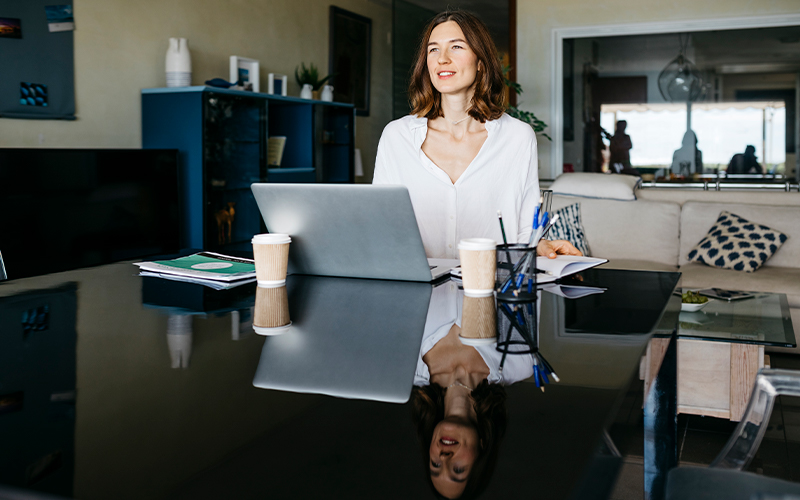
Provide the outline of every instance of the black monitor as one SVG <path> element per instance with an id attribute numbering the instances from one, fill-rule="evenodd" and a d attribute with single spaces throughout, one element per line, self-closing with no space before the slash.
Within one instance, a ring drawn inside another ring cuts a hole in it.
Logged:
<path id="1" fill-rule="evenodd" d="M 180 239 L 180 206 L 177 150 L 81 149 L 0 149 L 0 247 L 9 279 L 14 279 L 178 251 Z"/>

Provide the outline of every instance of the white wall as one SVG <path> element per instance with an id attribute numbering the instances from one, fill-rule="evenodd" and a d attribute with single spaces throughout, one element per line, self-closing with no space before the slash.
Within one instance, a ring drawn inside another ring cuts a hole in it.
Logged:
<path id="1" fill-rule="evenodd" d="M 751 0 L 720 0 L 701 2 L 694 0 L 675 0 L 668 2 L 649 0 L 634 2 L 623 0 L 605 0 L 601 3 L 587 2 L 583 0 L 518 0 L 517 50 L 517 79 L 525 90 L 523 108 L 532 111 L 547 123 L 553 122 L 550 115 L 552 28 L 644 23 L 655 22 L 708 19 L 733 18 L 800 13 L 800 3 L 796 0 L 773 0 L 766 2 Z M 544 139 L 540 141 L 540 176 L 548 176 L 551 159 L 552 143 Z"/>
<path id="2" fill-rule="evenodd" d="M 187 37 L 192 57 L 194 86 L 214 77 L 228 78 L 229 55 L 238 55 L 260 60 L 262 83 L 270 71 L 290 75 L 289 94 L 298 95 L 299 89 L 293 77 L 295 67 L 302 62 L 313 63 L 326 75 L 328 66 L 328 27 L 330 2 L 322 0 L 73 0 L 76 23 L 75 44 L 76 121 L 26 120 L 0 119 L 0 147 L 141 148 L 141 130 L 140 89 L 165 86 L 165 55 L 169 37 Z M 366 178 L 370 181 L 380 132 L 391 117 L 391 47 L 386 37 L 391 27 L 391 8 L 365 0 L 337 0 L 336 5 L 372 19 L 371 115 L 356 119 L 356 146 L 362 149 Z"/>

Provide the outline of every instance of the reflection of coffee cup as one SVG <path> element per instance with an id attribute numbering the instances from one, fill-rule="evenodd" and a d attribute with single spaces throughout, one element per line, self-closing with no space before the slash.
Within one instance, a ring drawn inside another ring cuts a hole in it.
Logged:
<path id="1" fill-rule="evenodd" d="M 268 288 L 258 286 L 256 292 L 256 297 L 253 324 L 254 329 L 258 334 L 265 335 L 276 335 L 284 332 L 288 330 L 291 324 L 289 313 L 287 290 L 285 286 Z"/>
<path id="2" fill-rule="evenodd" d="M 483 297 L 491 295 L 494 291 L 496 267 L 496 241 L 486 238 L 472 238 L 459 241 L 459 251 L 463 286 L 465 295 L 473 297 Z"/>
<path id="3" fill-rule="evenodd" d="M 496 337 L 496 311 L 495 300 L 493 296 L 477 297 L 465 296 L 463 302 L 461 331 L 460 335 L 462 342 L 468 343 L 469 341 L 482 340 L 488 342 L 494 341 Z"/>
<path id="4" fill-rule="evenodd" d="M 289 245 L 291 241 L 290 235 L 282 234 L 260 234 L 254 236 L 252 240 L 257 280 L 260 287 L 278 287 L 285 285 L 288 262 Z"/>

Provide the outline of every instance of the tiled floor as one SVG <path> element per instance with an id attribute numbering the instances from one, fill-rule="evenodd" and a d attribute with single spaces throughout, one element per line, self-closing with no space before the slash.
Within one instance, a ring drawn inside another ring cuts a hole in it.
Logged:
<path id="1" fill-rule="evenodd" d="M 773 410 L 767 433 L 749 470 L 759 474 L 800 482 L 800 398 L 780 397 Z M 644 491 L 643 470 L 643 438 L 642 407 L 643 389 L 641 381 L 636 381 L 631 387 L 617 420 L 610 434 L 624 458 L 624 463 L 611 498 L 615 500 L 642 500 Z M 679 462 L 681 466 L 707 466 L 719 453 L 736 427 L 736 423 L 721 419 L 679 414 L 678 422 Z M 771 354 L 771 367 L 800 370 L 800 356 L 785 354 Z"/>

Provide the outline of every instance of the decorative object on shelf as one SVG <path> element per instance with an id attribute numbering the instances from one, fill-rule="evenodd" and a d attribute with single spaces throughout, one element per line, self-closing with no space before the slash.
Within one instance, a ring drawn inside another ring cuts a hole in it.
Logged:
<path id="1" fill-rule="evenodd" d="M 215 78 L 210 80 L 204 81 L 205 85 L 220 88 L 230 88 L 235 87 L 240 83 L 238 82 L 231 83 L 221 78 Z"/>
<path id="2" fill-rule="evenodd" d="M 286 136 L 270 136 L 268 140 L 268 165 L 271 166 L 280 167 L 287 138 Z"/>
<path id="3" fill-rule="evenodd" d="M 322 90 L 320 100 L 328 102 L 332 102 L 333 100 L 333 90 L 334 90 L 333 86 L 329 85 L 324 85 Z"/>
<path id="4" fill-rule="evenodd" d="M 236 56 L 230 56 L 230 67 L 229 80 L 238 82 L 246 91 L 259 92 L 260 88 L 259 72 L 260 68 L 258 60 Z"/>
<path id="5" fill-rule="evenodd" d="M 330 6 L 330 40 L 329 73 L 334 76 L 335 90 L 334 97 L 337 102 L 353 103 L 359 116 L 369 116 L 370 104 L 370 72 L 371 50 L 371 19 L 337 7 Z"/>
<path id="6" fill-rule="evenodd" d="M 268 93 L 276 95 L 287 96 L 288 77 L 285 75 L 277 74 L 273 73 L 269 73 L 268 78 Z"/>
<path id="7" fill-rule="evenodd" d="M 166 72 L 166 83 L 167 87 L 182 87 L 191 85 L 191 78 L 192 70 L 190 53 L 188 47 L 188 42 L 186 38 L 169 38 L 169 46 L 166 55 L 166 62 L 165 66 Z"/>
<path id="8" fill-rule="evenodd" d="M 301 98 L 306 99 L 313 99 L 313 92 L 312 88 L 313 88 L 311 84 L 303 84 L 302 89 L 300 95 Z"/>
<path id="9" fill-rule="evenodd" d="M 234 219 L 235 213 L 234 207 L 236 203 L 234 202 L 227 202 L 227 208 L 222 208 L 215 213 L 215 217 L 218 230 L 218 244 L 222 245 L 231 242 L 232 230 L 232 224 Z"/>
<path id="10" fill-rule="evenodd" d="M 330 79 L 332 74 L 320 79 L 318 70 L 312 62 L 307 68 L 303 62 L 299 67 L 296 67 L 295 74 L 296 80 L 299 86 L 303 89 L 301 92 L 301 98 L 311 99 L 313 95 L 306 97 L 303 93 L 306 89 L 306 85 L 310 85 L 309 92 L 318 92 L 323 85 Z"/>

